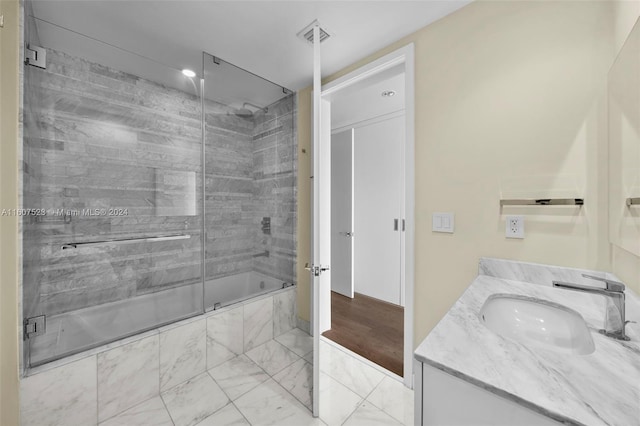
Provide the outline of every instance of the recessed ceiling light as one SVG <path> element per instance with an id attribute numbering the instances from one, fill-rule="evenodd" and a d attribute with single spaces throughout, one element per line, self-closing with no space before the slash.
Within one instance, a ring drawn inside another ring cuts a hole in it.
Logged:
<path id="1" fill-rule="evenodd" d="M 387 90 L 389 91 L 383 91 L 381 94 L 382 97 L 391 97 L 395 95 L 396 93 L 396 92 L 392 90 Z"/>
<path id="2" fill-rule="evenodd" d="M 192 78 L 196 76 L 196 73 L 193 71 L 189 69 L 183 69 L 182 72 L 186 77 Z"/>

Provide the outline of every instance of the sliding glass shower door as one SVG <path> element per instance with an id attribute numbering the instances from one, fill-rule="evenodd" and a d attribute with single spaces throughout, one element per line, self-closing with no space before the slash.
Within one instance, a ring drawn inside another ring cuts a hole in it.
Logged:
<path id="1" fill-rule="evenodd" d="M 24 134 L 23 207 L 28 210 L 23 218 L 23 304 L 26 365 L 34 366 L 130 335 L 203 312 L 202 119 L 199 76 L 188 78 L 181 71 L 32 17 L 27 7 L 25 22 L 29 56 L 34 51 L 47 60 L 38 64 L 34 57 L 24 68 Z M 201 64 L 199 56 L 192 63 Z"/>

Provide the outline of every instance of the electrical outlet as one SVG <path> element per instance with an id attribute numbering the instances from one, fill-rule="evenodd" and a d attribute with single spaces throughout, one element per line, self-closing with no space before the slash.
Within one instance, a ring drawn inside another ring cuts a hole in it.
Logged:
<path id="1" fill-rule="evenodd" d="M 519 216 L 506 216 L 506 232 L 505 234 L 507 238 L 516 238 L 520 239 L 524 238 L 524 216 L 517 215 Z"/>

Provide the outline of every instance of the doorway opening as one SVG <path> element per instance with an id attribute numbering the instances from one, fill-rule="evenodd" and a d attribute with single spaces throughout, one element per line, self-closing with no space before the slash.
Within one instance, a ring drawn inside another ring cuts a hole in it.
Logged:
<path id="1" fill-rule="evenodd" d="M 331 329 L 325 332 L 324 336 L 399 376 L 403 377 L 404 309 L 404 285 L 401 272 L 402 257 L 403 209 L 403 181 L 404 159 L 402 154 L 405 143 L 405 74 L 403 65 L 399 65 L 362 82 L 350 90 L 335 95 L 331 104 L 331 268 Z"/>
<path id="2" fill-rule="evenodd" d="M 330 213 L 323 217 L 330 217 L 330 248 L 322 253 L 330 253 L 331 271 L 326 276 L 331 286 L 320 283 L 314 306 L 318 311 L 319 330 L 322 336 L 356 353 L 399 377 L 407 387 L 413 387 L 412 355 L 413 349 L 414 195 L 414 176 L 413 45 L 408 45 L 323 86 L 319 100 L 320 122 L 320 143 L 330 145 L 327 154 L 320 154 L 320 170 L 325 170 L 327 159 L 330 166 L 330 192 Z M 320 236 L 329 237 L 328 232 Z"/>

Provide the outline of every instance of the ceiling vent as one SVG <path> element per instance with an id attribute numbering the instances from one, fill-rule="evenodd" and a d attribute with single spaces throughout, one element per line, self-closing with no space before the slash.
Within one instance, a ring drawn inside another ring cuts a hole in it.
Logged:
<path id="1" fill-rule="evenodd" d="M 315 43 L 314 42 L 314 28 L 317 24 L 320 28 L 320 43 L 325 41 L 332 36 L 329 31 L 321 26 L 317 20 L 315 20 L 299 32 L 297 34 L 298 37 L 302 39 L 311 44 Z"/>

